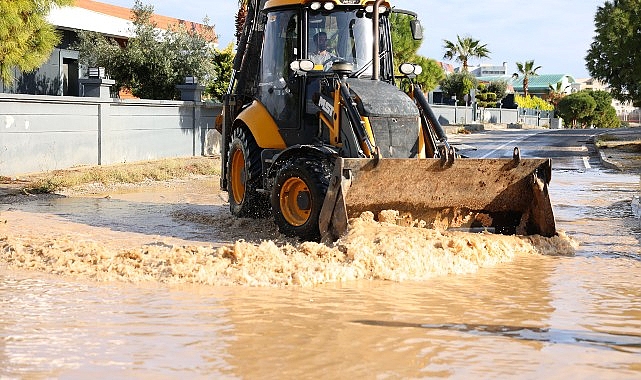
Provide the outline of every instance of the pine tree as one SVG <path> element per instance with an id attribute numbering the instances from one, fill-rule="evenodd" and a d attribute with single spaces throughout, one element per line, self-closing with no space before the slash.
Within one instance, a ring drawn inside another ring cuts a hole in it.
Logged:
<path id="1" fill-rule="evenodd" d="M 641 49 L 641 0 L 618 0 L 614 1 L 606 1 L 604 5 L 598 7 L 594 18 L 595 26 L 595 35 L 586 57 L 586 65 L 592 77 L 608 84 L 614 98 L 623 101 L 633 101 L 637 106 L 641 106 L 641 54 L 638 53 Z"/>
<path id="2" fill-rule="evenodd" d="M 445 75 L 442 69 L 435 60 L 424 57 L 418 54 L 418 49 L 420 48 L 422 41 L 413 39 L 410 27 L 410 22 L 414 17 L 399 13 L 392 13 L 390 17 L 391 29 L 392 32 L 393 58 L 397 69 L 400 64 L 407 62 L 417 64 L 423 68 L 423 72 L 416 78 L 416 82 L 421 85 L 423 91 L 427 92 L 436 88 L 441 80 L 444 79 Z"/>
<path id="3" fill-rule="evenodd" d="M 53 25 L 49 24 L 46 18 L 52 6 L 63 6 L 72 4 L 73 0 L 0 0 L 0 79 L 7 84 L 13 81 L 13 69 L 16 68 L 23 72 L 31 72 L 43 64 L 49 57 L 60 38 Z"/>

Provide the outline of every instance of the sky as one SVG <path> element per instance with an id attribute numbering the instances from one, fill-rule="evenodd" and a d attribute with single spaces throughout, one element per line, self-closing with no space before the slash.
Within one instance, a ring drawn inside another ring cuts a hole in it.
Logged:
<path id="1" fill-rule="evenodd" d="M 392 0 L 392 5 L 398 8 L 411 10 L 417 13 L 424 29 L 424 39 L 418 54 L 437 60 L 452 63 L 457 68 L 460 63 L 443 60 L 444 53 L 443 40 L 456 41 L 457 36 L 469 36 L 486 44 L 491 53 L 489 59 L 471 59 L 470 65 L 482 63 L 500 65 L 507 61 L 509 73 L 517 71 L 516 62 L 534 61 L 536 66 L 541 66 L 537 74 L 568 74 L 576 79 L 589 77 L 584 58 L 594 36 L 594 16 L 598 7 L 604 4 L 605 0 L 492 0 L 477 2 L 466 0 Z M 153 5 L 155 13 L 189 21 L 201 22 L 207 16 L 219 36 L 220 48 L 226 47 L 232 40 L 234 32 L 234 18 L 237 8 L 238 0 L 142 0 L 144 4 Z M 131 8 L 135 0 L 98 0 L 107 3 Z"/>

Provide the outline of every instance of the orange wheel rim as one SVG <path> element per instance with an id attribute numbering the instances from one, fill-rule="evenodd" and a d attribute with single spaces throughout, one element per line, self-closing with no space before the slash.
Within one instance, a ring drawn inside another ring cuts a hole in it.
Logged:
<path id="1" fill-rule="evenodd" d="M 289 224 L 298 227 L 304 225 L 308 220 L 311 213 L 311 207 L 303 208 L 299 201 L 299 197 L 305 197 L 311 201 L 311 194 L 305 182 L 299 178 L 292 177 L 286 180 L 281 189 L 279 202 L 282 215 Z"/>
<path id="2" fill-rule="evenodd" d="M 243 202 L 245 195 L 246 180 L 245 159 L 243 152 L 240 150 L 235 150 L 232 156 L 230 173 L 231 177 L 230 179 L 233 199 L 236 204 L 240 204 Z"/>

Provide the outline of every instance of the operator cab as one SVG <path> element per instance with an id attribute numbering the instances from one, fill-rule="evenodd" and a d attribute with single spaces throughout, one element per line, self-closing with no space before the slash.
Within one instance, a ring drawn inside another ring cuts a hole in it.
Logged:
<path id="1" fill-rule="evenodd" d="M 315 71 L 330 71 L 334 62 L 341 61 L 348 62 L 353 65 L 353 72 L 357 72 L 363 76 L 372 76 L 372 51 L 373 37 L 372 33 L 373 27 L 370 13 L 369 18 L 362 8 L 358 10 L 335 10 L 331 12 L 308 11 L 307 46 L 307 58 L 315 63 Z"/>
<path id="2" fill-rule="evenodd" d="M 265 11 L 264 39 L 257 96 L 275 120 L 288 146 L 298 144 L 311 144 L 326 140 L 328 136 L 323 136 L 318 117 L 321 86 L 328 83 L 327 79 L 337 74 L 346 75 L 352 78 L 367 79 L 373 77 L 373 13 L 371 7 L 336 5 L 329 3 L 313 3 L 305 7 L 281 7 Z M 380 45 L 380 79 L 390 83 L 394 81 L 392 63 L 389 33 L 388 10 L 382 6 L 384 12 L 380 12 Z M 303 61 L 312 61 L 313 67 L 299 64 Z M 298 101 L 299 97 L 305 98 L 304 102 Z"/>

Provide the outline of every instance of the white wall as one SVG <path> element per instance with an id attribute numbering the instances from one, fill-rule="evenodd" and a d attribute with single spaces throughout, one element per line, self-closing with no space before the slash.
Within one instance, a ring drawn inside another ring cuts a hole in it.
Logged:
<path id="1" fill-rule="evenodd" d="M 171 157 L 194 156 L 213 153 L 210 148 L 216 145 L 217 132 L 213 133 L 215 118 L 221 113 L 221 105 L 176 101 L 129 100 L 4 94 L 0 94 L 0 176 L 12 176 L 21 174 L 67 168 L 80 165 L 110 164 Z"/>
<path id="2" fill-rule="evenodd" d="M 47 18 L 48 22 L 59 27 L 74 30 L 82 30 L 98 32 L 109 36 L 130 38 L 133 34 L 131 32 L 133 25 L 131 21 L 89 10 L 82 8 L 71 6 L 61 8 L 53 6 Z"/>

